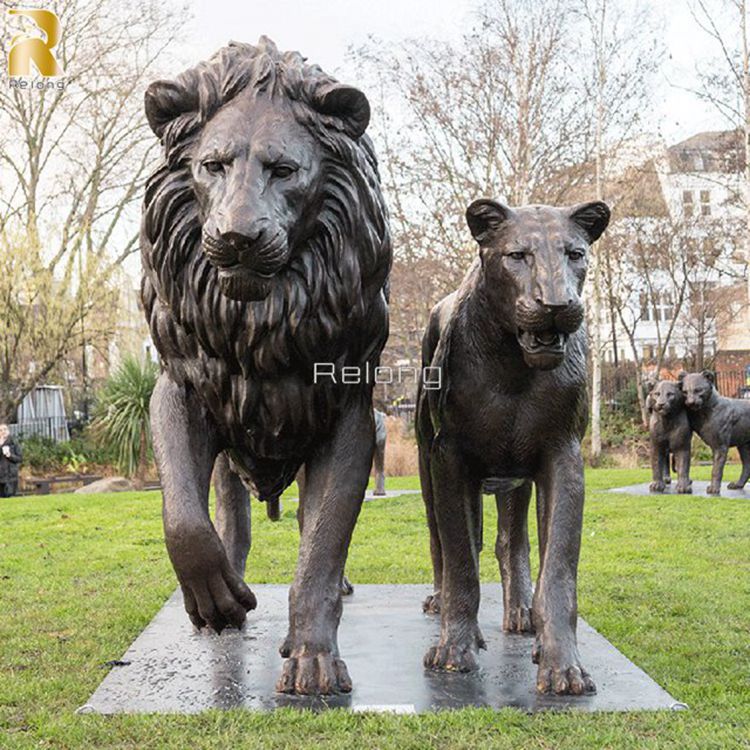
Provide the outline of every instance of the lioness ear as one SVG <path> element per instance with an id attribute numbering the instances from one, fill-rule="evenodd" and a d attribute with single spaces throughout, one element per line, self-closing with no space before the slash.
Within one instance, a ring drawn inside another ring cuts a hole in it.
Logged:
<path id="1" fill-rule="evenodd" d="M 477 242 L 482 243 L 505 222 L 512 217 L 512 210 L 504 205 L 488 199 L 480 199 L 471 203 L 466 210 L 466 219 L 472 235 Z"/>
<path id="2" fill-rule="evenodd" d="M 678 374 L 677 379 L 677 383 L 682 387 L 684 379 L 687 374 L 685 371 L 680 371 Z"/>
<path id="3" fill-rule="evenodd" d="M 179 115 L 197 110 L 199 105 L 197 87 L 192 91 L 174 81 L 161 80 L 150 84 L 145 93 L 145 111 L 147 119 L 152 130 L 160 139 L 167 125 Z"/>
<path id="4" fill-rule="evenodd" d="M 606 204 L 600 201 L 595 201 L 574 206 L 570 211 L 569 217 L 575 223 L 585 232 L 590 243 L 592 243 L 598 239 L 607 227 L 610 219 L 610 209 Z"/>
<path id="5" fill-rule="evenodd" d="M 314 105 L 315 109 L 322 114 L 336 117 L 342 120 L 345 131 L 349 136 L 356 139 L 363 135 L 369 123 L 371 111 L 368 99 L 360 90 L 354 87 L 338 84 L 327 84 L 320 87 L 316 93 Z"/>
<path id="6" fill-rule="evenodd" d="M 715 385 L 715 374 L 714 372 L 707 369 L 704 369 L 702 372 L 703 377 L 707 379 L 713 385 Z"/>

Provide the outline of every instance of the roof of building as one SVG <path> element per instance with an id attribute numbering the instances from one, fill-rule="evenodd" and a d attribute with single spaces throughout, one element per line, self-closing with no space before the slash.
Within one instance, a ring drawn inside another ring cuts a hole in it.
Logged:
<path id="1" fill-rule="evenodd" d="M 717 173 L 736 173 L 744 170 L 745 160 L 744 137 L 742 131 L 736 129 L 721 131 L 707 131 L 696 134 L 681 142 L 668 147 L 667 153 L 670 172 L 677 173 L 712 172 Z"/>

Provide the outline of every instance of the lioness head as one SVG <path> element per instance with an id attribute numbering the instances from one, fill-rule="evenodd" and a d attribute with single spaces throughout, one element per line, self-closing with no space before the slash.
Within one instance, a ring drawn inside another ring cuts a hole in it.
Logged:
<path id="1" fill-rule="evenodd" d="M 186 127 L 196 134 L 183 158 L 189 159 L 202 228 L 203 251 L 217 272 L 222 293 L 236 300 L 262 300 L 268 295 L 274 279 L 288 264 L 293 252 L 320 230 L 322 206 L 329 197 L 331 181 L 353 148 L 344 140 L 357 141 L 364 133 L 370 118 L 369 102 L 361 91 L 334 81 L 295 53 L 281 53 L 264 37 L 257 47 L 232 43 L 210 61 L 178 77 L 175 82 L 157 81 L 146 92 L 146 113 L 153 130 L 162 137 L 169 153 L 169 138 L 184 139 Z"/>
<path id="2" fill-rule="evenodd" d="M 660 380 L 654 387 L 650 393 L 648 398 L 649 406 L 653 411 L 663 416 L 667 416 L 675 413 L 684 407 L 685 401 L 679 382 Z"/>
<path id="3" fill-rule="evenodd" d="M 527 366 L 542 369 L 552 369 L 563 361 L 569 336 L 580 327 L 584 319 L 584 311 L 580 296 L 586 275 L 590 245 L 597 240 L 608 225 L 610 214 L 609 208 L 603 202 L 591 202 L 568 208 L 541 206 L 510 208 L 491 200 L 477 200 L 468 207 L 466 215 L 470 230 L 479 244 L 483 270 L 501 328 L 516 335 Z"/>
<path id="4" fill-rule="evenodd" d="M 699 373 L 680 373 L 679 383 L 685 398 L 685 404 L 687 408 L 696 411 L 702 409 L 708 402 L 713 394 L 715 383 L 715 374 L 707 369 Z"/>

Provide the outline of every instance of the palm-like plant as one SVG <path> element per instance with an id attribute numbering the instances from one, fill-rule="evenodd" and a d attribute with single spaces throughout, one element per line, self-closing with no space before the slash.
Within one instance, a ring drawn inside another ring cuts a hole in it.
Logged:
<path id="1" fill-rule="evenodd" d="M 95 429 L 106 443 L 115 448 L 119 469 L 127 476 L 134 476 L 137 484 L 143 484 L 147 467 L 151 441 L 149 426 L 149 408 L 150 400 L 158 375 L 158 367 L 149 360 L 142 361 L 131 355 L 125 358 L 118 369 L 108 378 L 99 396 L 98 415 L 94 422 Z"/>

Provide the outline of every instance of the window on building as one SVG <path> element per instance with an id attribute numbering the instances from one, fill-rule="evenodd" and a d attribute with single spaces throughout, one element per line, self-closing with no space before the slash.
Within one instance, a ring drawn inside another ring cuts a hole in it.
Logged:
<path id="1" fill-rule="evenodd" d="M 673 344 L 668 347 L 668 354 L 669 358 L 673 360 L 676 359 L 676 348 Z"/>
<path id="2" fill-rule="evenodd" d="M 693 196 L 693 192 L 689 190 L 684 190 L 682 194 L 683 214 L 687 217 L 693 216 L 694 205 Z"/>
<path id="3" fill-rule="evenodd" d="M 651 309 L 650 302 L 648 296 L 644 291 L 640 295 L 640 320 L 647 322 L 651 320 Z"/>
<path id="4" fill-rule="evenodd" d="M 661 322 L 667 322 L 672 320 L 673 314 L 673 306 L 671 294 L 668 292 L 663 292 L 658 295 L 656 303 L 656 319 Z"/>
<path id="5" fill-rule="evenodd" d="M 655 348 L 653 344 L 644 344 L 642 351 L 643 359 L 648 361 L 649 360 L 653 360 L 655 357 Z"/>
<path id="6" fill-rule="evenodd" d="M 701 216 L 711 216 L 711 203 L 710 190 L 700 190 Z"/>

